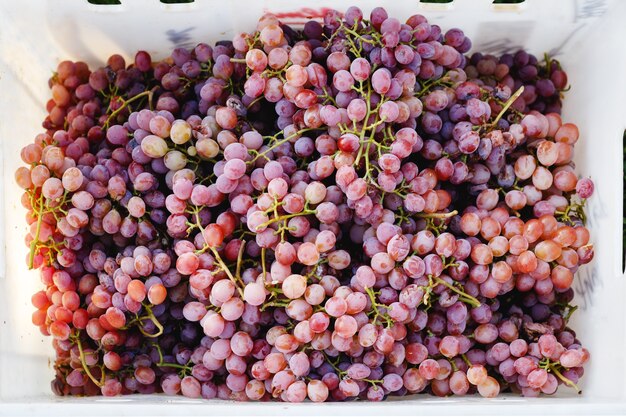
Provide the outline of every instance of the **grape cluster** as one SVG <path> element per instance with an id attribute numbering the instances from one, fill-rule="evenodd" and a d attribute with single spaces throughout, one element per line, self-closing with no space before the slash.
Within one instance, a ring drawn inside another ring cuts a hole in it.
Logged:
<path id="1" fill-rule="evenodd" d="M 561 112 L 561 93 L 569 89 L 567 75 L 562 69 L 559 62 L 546 55 L 543 62 L 539 62 L 535 56 L 521 50 L 514 54 L 504 54 L 500 57 L 475 53 L 469 58 L 469 63 L 464 69 L 469 78 L 480 78 L 485 84 L 495 87 L 499 84 L 505 85 L 513 91 L 517 91 L 523 85 L 524 90 L 520 100 L 513 103 L 512 108 L 527 114 L 531 110 L 535 110 L 545 114 Z"/>
<path id="2" fill-rule="evenodd" d="M 584 202 L 593 194 L 593 181 L 576 176 L 572 159 L 579 129 L 559 116 L 568 77 L 549 56 L 544 64 L 525 52 L 497 57 L 477 53 L 466 57 L 472 43 L 459 28 L 443 31 L 419 14 L 402 23 L 376 7 L 367 20 L 356 6 L 343 12 L 329 11 L 322 23 L 310 21 L 301 29 L 290 28 L 269 13 L 260 19 L 255 31 L 212 45 L 175 49 L 169 58 L 156 63 L 142 50 L 129 65 L 117 54 L 92 73 L 82 62 L 62 62 L 50 82 L 52 94 L 43 133 L 21 151 L 26 166 L 16 172 L 28 224 L 29 268 L 40 268 L 45 289 L 33 295 L 33 323 L 52 338 L 56 352 L 54 392 L 60 395 L 111 395 L 158 392 L 210 399 L 309 401 L 373 400 L 424 392 L 439 396 L 477 394 L 491 398 L 506 390 L 528 396 L 554 393 L 561 383 L 575 388 L 590 355 L 567 324 L 574 310 L 572 285 L 577 268 L 594 258 L 589 232 L 585 227 Z"/>

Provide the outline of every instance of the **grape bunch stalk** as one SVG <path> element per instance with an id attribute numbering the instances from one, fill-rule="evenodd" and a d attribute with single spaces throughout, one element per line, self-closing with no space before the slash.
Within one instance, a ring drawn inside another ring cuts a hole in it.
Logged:
<path id="1" fill-rule="evenodd" d="M 59 395 L 181 394 L 191 398 L 300 402 L 371 400 L 425 393 L 440 396 L 478 395 L 490 398 L 507 391 L 531 397 L 555 393 L 561 384 L 580 392 L 578 383 L 590 355 L 567 323 L 576 309 L 572 287 L 577 270 L 595 255 L 585 223 L 585 201 L 593 195 L 594 183 L 577 175 L 572 157 L 580 132 L 575 124 L 561 120 L 561 101 L 569 88 L 566 72 L 548 55 L 541 60 L 523 51 L 499 56 L 469 53 L 471 42 L 460 29 L 443 30 L 418 14 L 402 22 L 377 6 L 367 18 L 357 6 L 341 12 L 330 10 L 321 23 L 313 20 L 296 29 L 284 24 L 273 14 L 262 15 L 253 31 L 210 45 L 175 49 L 167 59 L 156 62 L 143 50 L 129 63 L 117 54 L 93 72 L 82 62 L 62 61 L 50 81 L 52 94 L 42 132 L 20 152 L 25 165 L 16 171 L 27 221 L 27 267 L 39 269 L 44 289 L 33 295 L 33 324 L 52 338 L 56 354 L 52 390 Z"/>

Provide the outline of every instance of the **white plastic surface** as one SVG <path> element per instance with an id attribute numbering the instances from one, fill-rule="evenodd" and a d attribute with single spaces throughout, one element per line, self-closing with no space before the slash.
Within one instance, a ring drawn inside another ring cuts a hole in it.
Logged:
<path id="1" fill-rule="evenodd" d="M 490 0 L 458 0 L 446 5 L 421 4 L 417 0 L 353 1 L 236 0 L 197 0 L 191 4 L 165 5 L 156 0 L 125 0 L 120 6 L 95 6 L 83 1 L 44 0 L 0 2 L 0 203 L 4 208 L 0 229 L 4 244 L 0 251 L 0 414 L 40 415 L 99 414 L 128 415 L 211 414 L 234 413 L 268 415 L 329 413 L 347 415 L 423 414 L 506 414 L 535 413 L 565 414 L 626 413 L 626 319 L 624 278 L 621 268 L 622 190 L 622 133 L 626 125 L 626 76 L 626 2 L 606 0 L 527 0 L 520 5 L 492 5 Z M 304 22 L 309 16 L 320 16 L 324 7 L 344 8 L 356 2 L 367 14 L 374 6 L 386 6 L 390 15 L 403 18 L 419 12 L 444 28 L 461 27 L 474 42 L 474 50 L 498 53 L 523 48 L 540 55 L 547 51 L 559 59 L 567 71 L 572 88 L 566 95 L 563 119 L 578 124 L 582 136 L 575 150 L 579 173 L 595 180 L 597 190 L 589 205 L 589 223 L 595 245 L 596 259 L 577 274 L 574 286 L 580 307 L 571 324 L 593 355 L 582 381 L 582 396 L 562 389 L 555 398 L 526 399 L 510 395 L 491 400 L 471 397 L 440 399 L 422 395 L 382 403 L 302 404 L 208 402 L 159 396 L 137 396 L 114 398 L 56 398 L 49 391 L 53 372 L 49 362 L 53 353 L 50 339 L 42 337 L 31 322 L 30 296 L 41 286 L 36 272 L 28 271 L 24 261 L 27 251 L 22 239 L 25 233 L 24 210 L 19 203 L 20 192 L 12 177 L 21 162 L 18 150 L 39 132 L 49 94 L 47 80 L 60 59 L 79 59 L 99 66 L 112 52 L 132 57 L 137 49 L 144 49 L 163 59 L 173 47 L 230 38 L 238 30 L 250 30 L 264 10 L 282 14 L 284 20 L 295 24 Z"/>

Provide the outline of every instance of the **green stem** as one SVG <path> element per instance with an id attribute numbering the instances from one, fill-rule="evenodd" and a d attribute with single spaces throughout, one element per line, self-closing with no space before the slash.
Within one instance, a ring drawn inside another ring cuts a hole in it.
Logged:
<path id="1" fill-rule="evenodd" d="M 466 302 L 474 307 L 477 307 L 481 305 L 480 301 L 455 287 L 439 277 L 433 277 L 434 281 L 445 286 L 462 297 Z"/>
<path id="2" fill-rule="evenodd" d="M 423 213 L 415 214 L 416 218 L 417 217 L 428 219 L 444 219 L 452 217 L 458 214 L 458 210 L 454 210 L 454 211 L 447 213 Z"/>
<path id="3" fill-rule="evenodd" d="M 373 385 L 376 390 L 377 388 L 377 384 L 382 384 L 383 380 L 379 380 L 365 379 L 365 378 L 361 380 L 368 383 L 369 383 Z"/>
<path id="4" fill-rule="evenodd" d="M 567 312 L 564 316 L 563 318 L 566 324 L 568 322 L 572 315 L 578 308 L 578 306 L 572 306 L 568 304 L 567 307 Z"/>
<path id="5" fill-rule="evenodd" d="M 276 302 L 268 302 L 264 303 L 260 309 L 262 311 L 266 311 L 264 310 L 270 307 L 287 307 L 289 303 L 278 301 L 274 301 Z"/>
<path id="6" fill-rule="evenodd" d="M 468 367 L 474 366 L 473 365 L 469 360 L 465 354 L 462 354 L 460 355 L 461 357 Z"/>
<path id="7" fill-rule="evenodd" d="M 359 150 L 355 159 L 354 165 L 357 167 L 363 154 L 365 145 L 363 142 L 365 135 L 366 130 L 367 129 L 363 128 L 360 133 L 360 143 Z M 370 100 L 371 96 L 371 88 L 370 83 L 367 83 L 368 91 L 365 98 L 366 106 L 366 115 L 364 119 L 364 123 L 368 123 L 367 122 L 372 112 Z M 360 82 L 360 88 L 362 91 L 362 82 Z M 383 102 L 382 98 L 379 106 Z"/>
<path id="8" fill-rule="evenodd" d="M 265 283 L 266 277 L 266 249 L 267 248 L 263 247 L 261 249 L 261 260 L 262 266 L 263 280 Z"/>
<path id="9" fill-rule="evenodd" d="M 494 120 L 490 125 L 492 127 L 496 126 L 498 122 L 506 112 L 511 105 L 520 97 L 524 90 L 524 86 L 522 85 L 507 101 L 497 116 Z"/>
<path id="10" fill-rule="evenodd" d="M 239 279 L 241 279 L 241 268 L 243 259 L 243 255 L 245 248 L 245 240 L 242 240 L 242 243 L 239 250 L 237 260 L 236 268 L 236 272 L 235 276 Z"/>
<path id="11" fill-rule="evenodd" d="M 575 389 L 579 395 L 582 392 L 580 388 L 572 381 L 564 376 L 558 369 L 556 366 L 552 365 L 551 364 L 550 369 L 559 379 L 560 379 L 567 385 Z"/>
<path id="12" fill-rule="evenodd" d="M 308 131 L 315 130 L 311 128 L 306 128 L 300 130 L 285 138 L 279 141 L 278 141 L 267 149 L 260 153 L 257 153 L 253 159 L 247 162 L 252 165 L 259 157 L 266 157 L 267 152 L 268 153 L 277 147 L 291 140 L 297 136 Z M 277 137 L 275 135 L 273 138 Z"/>
<path id="13" fill-rule="evenodd" d="M 33 239 L 30 244 L 29 265 L 29 269 L 32 269 L 34 265 L 35 250 L 38 242 L 41 229 L 41 225 L 43 220 L 43 213 L 42 215 L 43 207 L 43 194 L 39 198 L 39 215 L 37 221 L 36 231 Z"/>
<path id="14" fill-rule="evenodd" d="M 375 325 L 379 317 L 381 317 L 386 321 L 387 327 L 391 327 L 392 323 L 391 319 L 385 314 L 380 312 L 379 308 L 377 307 L 381 305 L 376 301 L 375 294 L 372 288 L 369 287 L 365 289 L 367 294 L 370 299 L 374 313 L 374 317 L 372 321 Z"/>
<path id="15" fill-rule="evenodd" d="M 361 41 L 372 44 L 372 45 L 376 45 L 376 42 L 372 39 L 363 38 L 362 36 L 355 31 L 342 24 L 343 28 L 347 33 L 351 34 L 356 37 L 360 39 Z"/>
<path id="16" fill-rule="evenodd" d="M 546 71 L 549 76 L 551 73 L 551 60 L 549 55 L 546 51 L 546 53 L 544 53 L 544 58 L 546 65 Z"/>
<path id="17" fill-rule="evenodd" d="M 158 329 L 157 333 L 153 334 L 147 333 L 144 329 L 143 331 L 142 325 L 138 326 L 139 331 L 145 336 L 150 338 L 154 338 L 158 337 L 163 334 L 164 328 L 162 324 L 158 320 L 155 316 L 150 306 L 146 305 L 144 307 L 146 310 L 147 314 L 137 319 L 141 324 L 143 321 L 148 320 L 152 321 L 157 328 Z"/>
<path id="18" fill-rule="evenodd" d="M 82 343 L 80 339 L 80 330 L 76 334 L 75 338 L 79 352 L 79 356 L 83 369 L 87 375 L 97 387 L 102 387 L 104 384 L 105 375 L 103 371 L 99 382 L 96 378 L 95 378 L 91 372 L 86 362 L 84 351 L 82 347 Z"/>
<path id="19" fill-rule="evenodd" d="M 329 363 L 333 369 L 337 372 L 339 377 L 342 378 L 346 375 L 346 372 L 337 367 L 333 360 L 331 360 L 329 356 L 325 353 L 327 352 L 322 351 L 322 352 L 326 358 L 327 363 Z"/>
<path id="20" fill-rule="evenodd" d="M 311 214 L 315 214 L 315 210 L 308 210 L 306 209 L 302 211 L 302 212 L 289 214 L 283 216 L 275 217 L 260 225 L 257 227 L 267 227 L 272 224 L 279 221 L 287 220 L 294 217 L 302 216 Z"/>
<path id="21" fill-rule="evenodd" d="M 212 251 L 215 258 L 219 265 L 227 275 L 229 278 L 233 283 L 237 289 L 241 297 L 243 297 L 243 291 L 238 280 L 233 275 L 228 267 L 223 261 L 217 250 L 213 247 L 210 247 L 211 252 Z"/>
<path id="22" fill-rule="evenodd" d="M 262 95 L 258 97 L 251 102 L 249 104 L 247 107 L 249 109 L 255 104 L 264 98 L 264 95 Z"/>
<path id="23" fill-rule="evenodd" d="M 119 108 L 112 112 L 110 116 L 107 119 L 105 123 L 105 127 L 109 127 L 108 126 L 111 120 L 115 117 L 131 103 L 139 99 L 148 95 L 151 96 L 153 91 L 149 90 L 136 95 L 133 97 L 127 100 L 125 100 L 123 104 Z"/>
<path id="24" fill-rule="evenodd" d="M 205 246 L 201 251 L 203 252 L 207 250 L 207 248 L 211 250 L 213 254 L 215 259 L 222 270 L 226 273 L 229 278 L 233 283 L 237 289 L 241 297 L 243 297 L 243 283 L 240 279 L 239 276 L 235 277 L 232 273 L 229 268 L 224 262 L 218 252 L 214 247 L 209 247 L 209 245 L 205 245 Z M 198 207 L 191 211 L 196 215 L 196 225 L 200 231 L 200 232 L 204 236 L 205 230 L 200 223 L 199 212 L 201 209 Z M 240 247 L 240 255 L 242 253 Z M 237 263 L 240 264 L 240 262 Z"/>
<path id="25" fill-rule="evenodd" d="M 155 343 L 152 343 L 153 347 L 155 347 L 158 353 L 159 357 L 159 362 L 155 364 L 158 367 L 169 367 L 173 368 L 180 369 L 186 372 L 190 372 L 191 370 L 190 366 L 177 364 L 175 363 L 163 362 L 163 357 L 161 349 L 159 345 Z"/>
<path id="26" fill-rule="evenodd" d="M 425 82 L 423 85 L 422 89 L 418 92 L 414 94 L 416 97 L 420 98 L 426 93 L 433 87 L 439 85 L 452 85 L 449 78 L 445 76 L 441 78 L 430 82 Z"/>

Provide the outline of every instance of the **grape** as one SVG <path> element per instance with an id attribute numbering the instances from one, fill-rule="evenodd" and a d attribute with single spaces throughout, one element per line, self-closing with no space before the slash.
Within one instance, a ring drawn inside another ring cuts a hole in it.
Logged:
<path id="1" fill-rule="evenodd" d="M 582 178 L 577 181 L 576 186 L 576 191 L 581 198 L 589 198 L 593 193 L 594 189 L 594 185 L 592 181 L 590 179 L 586 178 Z"/>
<path id="2" fill-rule="evenodd" d="M 384 94 L 388 92 L 391 86 L 391 73 L 385 68 L 380 68 L 374 72 L 371 77 L 372 88 L 379 94 Z"/>
<path id="3" fill-rule="evenodd" d="M 297 253 L 298 260 L 305 265 L 314 265 L 319 259 L 320 255 L 314 243 L 306 242 L 299 246 Z"/>
<path id="4" fill-rule="evenodd" d="M 116 396 L 120 394 L 122 390 L 122 385 L 118 380 L 114 379 L 107 379 L 101 389 L 102 395 L 105 396 Z"/>
<path id="5" fill-rule="evenodd" d="M 338 317 L 342 316 L 346 313 L 347 309 L 347 304 L 345 300 L 339 297 L 336 296 L 329 298 L 326 302 L 324 307 L 329 316 Z"/>
<path id="6" fill-rule="evenodd" d="M 470 383 L 474 385 L 480 385 L 486 382 L 488 377 L 487 371 L 483 365 L 477 364 L 479 365 L 474 365 L 470 366 L 467 372 L 467 378 Z"/>
<path id="7" fill-rule="evenodd" d="M 155 284 L 150 287 L 147 295 L 149 300 L 151 304 L 156 305 L 162 304 L 165 300 L 167 295 L 167 291 L 164 285 L 160 284 Z"/>
<path id="8" fill-rule="evenodd" d="M 160 137 L 155 135 L 149 135 L 142 139 L 141 146 L 141 150 L 148 156 L 152 158 L 159 158 L 165 156 L 168 150 L 168 146 L 166 141 Z"/>
<path id="9" fill-rule="evenodd" d="M 328 387 L 322 381 L 318 380 L 311 380 L 307 385 L 307 395 L 310 400 L 314 402 L 324 402 L 328 398 L 329 392 Z"/>
<path id="10" fill-rule="evenodd" d="M 300 275 L 293 274 L 284 279 L 282 283 L 282 289 L 285 296 L 290 299 L 295 299 L 299 298 L 303 296 L 306 290 L 307 286 L 306 278 Z"/>
<path id="11" fill-rule="evenodd" d="M 257 283 L 249 283 L 244 290 L 244 300 L 251 305 L 256 306 L 262 305 L 266 298 L 265 289 L 263 286 Z"/>
<path id="12" fill-rule="evenodd" d="M 63 194 L 63 186 L 61 181 L 57 178 L 49 178 L 45 180 L 42 186 L 42 193 L 45 198 L 52 200 L 56 200 L 60 198 Z"/>
<path id="13" fill-rule="evenodd" d="M 582 351 L 570 349 L 563 352 L 560 356 L 559 361 L 564 367 L 569 368 L 573 368 L 578 367 L 582 365 L 584 361 L 584 355 Z"/>
<path id="14" fill-rule="evenodd" d="M 71 192 L 76 191 L 82 186 L 83 182 L 83 174 L 77 167 L 72 167 L 68 169 L 63 173 L 62 181 L 64 189 Z"/>
<path id="15" fill-rule="evenodd" d="M 485 381 L 477 385 L 477 388 L 480 395 L 486 398 L 492 398 L 498 395 L 500 391 L 500 387 L 497 381 L 492 377 L 488 377 Z"/>
<path id="16" fill-rule="evenodd" d="M 186 376 L 181 380 L 180 385 L 181 393 L 185 396 L 191 398 L 199 398 L 201 394 L 201 386 L 199 381 L 195 378 L 191 376 Z"/>
<path id="17" fill-rule="evenodd" d="M 354 79 L 351 74 L 347 71 L 342 69 L 336 72 L 333 77 L 333 84 L 338 91 L 345 92 L 350 91 L 350 90 L 354 84 Z"/>
<path id="18" fill-rule="evenodd" d="M 548 374 L 544 369 L 535 369 L 528 374 L 527 378 L 529 386 L 533 388 L 539 388 L 547 382 Z"/>
<path id="19" fill-rule="evenodd" d="M 438 375 L 440 367 L 438 363 L 432 359 L 427 359 L 419 364 L 419 374 L 424 378 L 428 380 L 434 379 Z"/>
<path id="20" fill-rule="evenodd" d="M 343 316 L 339 316 L 335 322 L 335 332 L 341 336 L 347 338 L 353 336 L 357 331 L 358 325 L 355 319 L 352 316 L 347 315 Z"/>

